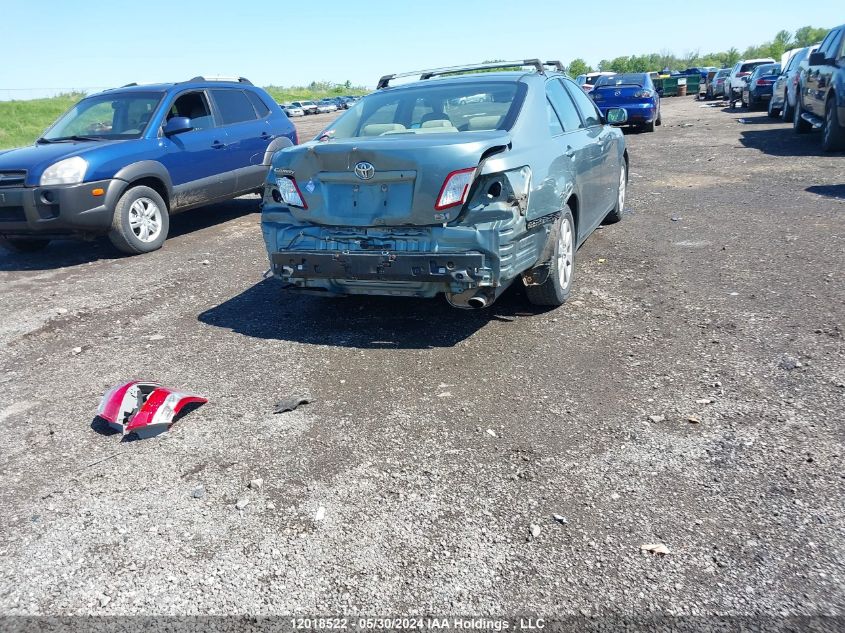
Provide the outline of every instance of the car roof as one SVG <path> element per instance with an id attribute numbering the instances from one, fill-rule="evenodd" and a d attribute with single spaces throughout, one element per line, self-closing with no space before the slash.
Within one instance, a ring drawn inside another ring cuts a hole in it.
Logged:
<path id="1" fill-rule="evenodd" d="M 491 83 L 511 83 L 525 80 L 530 81 L 539 78 L 543 80 L 553 76 L 569 78 L 566 74 L 555 71 L 546 70 L 542 73 L 522 70 L 523 71 L 503 71 L 479 72 L 438 76 L 423 80 L 419 80 L 402 84 L 388 86 L 377 91 L 382 92 L 405 88 L 441 85 L 448 84 L 466 84 L 482 82 Z"/>
<path id="2" fill-rule="evenodd" d="M 166 92 L 176 90 L 195 88 L 215 88 L 219 87 L 230 88 L 238 88 L 243 89 L 247 87 L 255 87 L 250 84 L 242 82 L 230 81 L 208 80 L 191 80 L 183 82 L 144 84 L 129 84 L 119 87 L 111 88 L 96 94 L 109 93 L 155 92 Z"/>

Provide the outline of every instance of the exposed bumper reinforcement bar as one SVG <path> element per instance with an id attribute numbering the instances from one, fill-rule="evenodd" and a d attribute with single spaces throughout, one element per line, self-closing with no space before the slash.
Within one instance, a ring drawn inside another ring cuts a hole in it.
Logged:
<path id="1" fill-rule="evenodd" d="M 472 284 L 482 279 L 490 271 L 482 271 L 485 257 L 480 253 L 413 253 L 384 251 L 380 252 L 324 251 L 289 251 L 273 253 L 272 258 L 273 270 L 276 275 L 286 279 L 334 279 L 438 282 L 455 282 Z"/>

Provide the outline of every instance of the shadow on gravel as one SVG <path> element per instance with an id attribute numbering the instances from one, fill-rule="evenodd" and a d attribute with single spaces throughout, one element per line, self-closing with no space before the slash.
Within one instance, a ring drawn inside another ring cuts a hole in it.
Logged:
<path id="1" fill-rule="evenodd" d="M 796 134 L 791 127 L 781 127 L 777 128 L 741 131 L 740 142 L 745 147 L 759 150 L 764 153 L 775 156 L 817 156 L 821 154 L 821 140 L 818 134 Z"/>
<path id="2" fill-rule="evenodd" d="M 92 241 L 78 240 L 57 240 L 52 242 L 43 250 L 32 253 L 22 253 L 10 252 L 0 247 L 0 271 L 48 270 L 82 265 L 101 260 L 113 260 L 127 256 L 115 249 L 106 237 L 101 237 Z M 192 234 L 197 231 L 216 226 L 252 213 L 258 213 L 260 198 L 253 196 L 190 210 L 171 217 L 168 240 L 162 248 L 166 249 L 170 240 Z"/>
<path id="3" fill-rule="evenodd" d="M 268 278 L 223 303 L 200 314 L 197 319 L 206 324 L 227 329 L 250 337 L 298 342 L 307 344 L 362 348 L 427 349 L 455 346 L 492 321 L 511 321 L 522 316 L 533 316 L 549 310 L 530 306 L 521 287 L 514 285 L 505 292 L 489 310 L 469 311 L 452 308 L 442 298 L 420 299 L 357 296 L 332 298 L 298 294 L 294 291 L 285 291 L 278 280 Z"/>
<path id="4" fill-rule="evenodd" d="M 845 200 L 845 184 L 840 184 L 836 185 L 816 185 L 807 187 L 805 191 L 819 195 L 842 200 Z"/>

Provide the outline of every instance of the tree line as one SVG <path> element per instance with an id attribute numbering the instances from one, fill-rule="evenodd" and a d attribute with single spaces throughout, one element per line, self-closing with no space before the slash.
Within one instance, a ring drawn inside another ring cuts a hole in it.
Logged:
<path id="1" fill-rule="evenodd" d="M 726 51 L 703 54 L 698 50 L 692 51 L 680 57 L 668 50 L 644 55 L 624 56 L 600 60 L 597 70 L 580 58 L 573 59 L 567 67 L 568 74 L 573 77 L 596 70 L 621 73 L 659 71 L 667 68 L 671 70 L 683 70 L 687 68 L 708 66 L 729 67 L 741 59 L 768 57 L 779 60 L 782 54 L 788 50 L 812 45 L 820 42 L 830 29 L 805 26 L 796 30 L 794 34 L 786 30 L 779 31 L 773 39 L 757 46 L 750 46 L 742 52 L 733 47 Z"/>

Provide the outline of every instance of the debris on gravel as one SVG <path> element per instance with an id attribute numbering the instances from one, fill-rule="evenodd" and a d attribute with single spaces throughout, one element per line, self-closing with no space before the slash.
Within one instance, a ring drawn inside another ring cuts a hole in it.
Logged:
<path id="1" fill-rule="evenodd" d="M 641 550 L 644 551 L 659 555 L 665 555 L 670 553 L 668 548 L 665 544 L 659 543 L 654 544 L 645 544 L 641 545 Z"/>
<path id="2" fill-rule="evenodd" d="M 311 403 L 312 401 L 311 397 L 307 395 L 295 395 L 288 397 L 281 400 L 276 403 L 273 413 L 278 414 L 295 410 L 302 405 Z"/>

